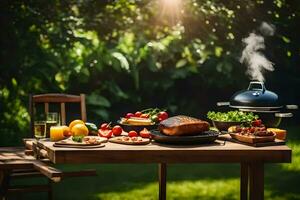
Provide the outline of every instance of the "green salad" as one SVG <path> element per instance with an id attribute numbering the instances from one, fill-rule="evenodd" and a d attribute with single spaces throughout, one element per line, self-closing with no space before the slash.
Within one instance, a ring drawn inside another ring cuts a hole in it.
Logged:
<path id="1" fill-rule="evenodd" d="M 251 112 L 234 111 L 224 112 L 219 112 L 209 111 L 207 114 L 207 118 L 211 120 L 225 122 L 250 122 L 255 120 L 259 118 L 258 115 L 255 115 Z"/>

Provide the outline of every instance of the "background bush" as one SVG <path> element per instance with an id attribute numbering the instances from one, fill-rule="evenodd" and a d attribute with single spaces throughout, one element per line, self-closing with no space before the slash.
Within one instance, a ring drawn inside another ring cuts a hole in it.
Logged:
<path id="1" fill-rule="evenodd" d="M 227 100 L 236 91 L 247 87 L 249 80 L 245 74 L 246 68 L 238 62 L 243 46 L 241 40 L 254 30 L 264 21 L 276 25 L 276 35 L 266 39 L 266 55 L 275 65 L 276 71 L 266 74 L 267 88 L 281 95 L 287 103 L 299 103 L 300 73 L 299 62 L 300 53 L 299 22 L 300 6 L 298 1 L 278 0 L 271 1 L 253 0 L 187 0 L 181 1 L 179 8 L 168 9 L 163 0 L 138 0 L 38 1 L 20 1 L 2 0 L 0 4 L 1 15 L 0 22 L 0 58 L 1 75 L 0 80 L 0 145 L 12 145 L 18 143 L 28 132 L 29 116 L 27 112 L 28 94 L 58 92 L 78 94 L 87 93 L 88 119 L 95 122 L 114 120 L 126 112 L 148 107 L 165 107 L 173 114 L 180 113 L 203 117 L 209 109 L 214 109 L 216 101 Z"/>

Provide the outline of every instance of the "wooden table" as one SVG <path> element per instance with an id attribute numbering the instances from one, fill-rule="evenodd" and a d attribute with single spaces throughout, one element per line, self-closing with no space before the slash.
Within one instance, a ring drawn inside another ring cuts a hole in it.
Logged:
<path id="1" fill-rule="evenodd" d="M 248 190 L 250 200 L 260 200 L 264 198 L 264 163 L 287 163 L 291 162 L 291 149 L 285 145 L 264 147 L 253 147 L 235 143 L 219 141 L 209 145 L 196 145 L 182 146 L 168 145 L 153 143 L 141 146 L 125 145 L 110 143 L 106 143 L 105 147 L 94 149 L 77 149 L 53 147 L 53 143 L 48 141 L 38 142 L 39 147 L 47 151 L 49 159 L 54 163 L 61 164 L 105 163 L 159 163 L 159 199 L 166 199 L 166 187 L 167 163 L 241 163 L 240 199 L 248 199 Z"/>

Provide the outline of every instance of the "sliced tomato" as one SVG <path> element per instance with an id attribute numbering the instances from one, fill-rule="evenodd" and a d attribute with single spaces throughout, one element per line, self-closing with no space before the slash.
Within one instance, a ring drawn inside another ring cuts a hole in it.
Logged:
<path id="1" fill-rule="evenodd" d="M 98 130 L 98 134 L 100 137 L 111 138 L 112 137 L 113 131 L 111 130 L 105 130 L 100 129 Z"/>
<path id="2" fill-rule="evenodd" d="M 140 136 L 144 138 L 150 138 L 150 131 L 149 131 L 145 128 L 139 132 Z"/>

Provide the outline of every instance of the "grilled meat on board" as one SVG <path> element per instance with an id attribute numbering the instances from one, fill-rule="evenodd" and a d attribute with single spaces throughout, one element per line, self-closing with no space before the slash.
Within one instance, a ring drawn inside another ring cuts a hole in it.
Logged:
<path id="1" fill-rule="evenodd" d="M 205 131 L 208 131 L 210 126 L 208 122 L 202 120 L 187 116 L 181 115 L 177 116 L 174 116 L 160 122 L 159 127 L 158 127 L 161 133 L 172 136 L 191 135 L 200 134 Z"/>

